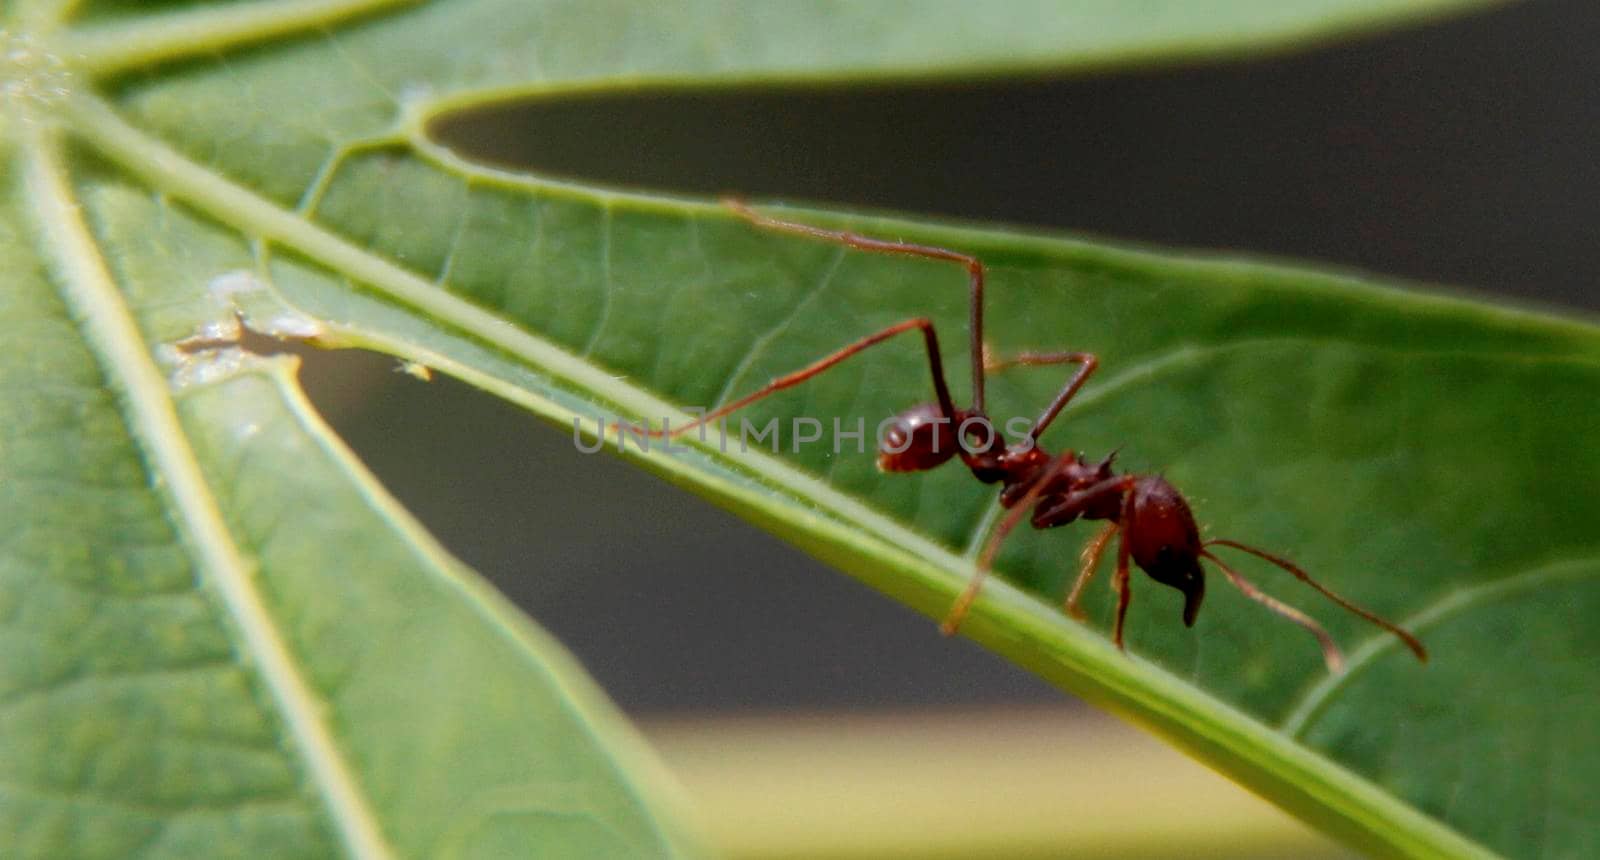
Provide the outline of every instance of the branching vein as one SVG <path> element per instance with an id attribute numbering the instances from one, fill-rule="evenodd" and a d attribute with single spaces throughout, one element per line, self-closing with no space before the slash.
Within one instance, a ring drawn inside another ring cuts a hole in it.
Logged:
<path id="1" fill-rule="evenodd" d="M 292 33 L 326 27 L 354 17 L 387 9 L 417 4 L 418 0 L 258 0 L 251 2 L 199 7 L 188 11 L 136 18 L 130 23 L 82 29 L 71 33 L 64 47 L 77 58 L 75 65 L 93 74 L 101 75 L 198 54 L 216 53 L 230 47 L 264 41 Z"/>

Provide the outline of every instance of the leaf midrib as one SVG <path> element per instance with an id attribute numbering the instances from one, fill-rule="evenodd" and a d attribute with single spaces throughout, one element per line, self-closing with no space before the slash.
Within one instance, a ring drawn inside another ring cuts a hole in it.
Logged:
<path id="1" fill-rule="evenodd" d="M 354 856 L 368 860 L 392 857 L 374 817 L 320 715 L 317 701 L 294 665 L 289 652 L 252 581 L 252 570 L 237 546 L 184 433 L 164 380 L 80 213 L 62 160 L 59 139 L 32 125 L 21 144 L 25 195 L 46 255 L 62 295 L 121 410 L 134 444 L 141 451 L 152 481 L 201 579 L 211 582 L 241 640 L 239 646 L 253 662 L 283 720 L 291 742 L 325 805 L 342 842 Z"/>

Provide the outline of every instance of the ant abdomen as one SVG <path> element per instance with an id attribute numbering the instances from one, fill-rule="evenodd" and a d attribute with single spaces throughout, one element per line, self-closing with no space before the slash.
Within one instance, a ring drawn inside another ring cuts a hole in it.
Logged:
<path id="1" fill-rule="evenodd" d="M 1160 476 L 1143 476 L 1135 481 L 1129 503 L 1129 518 L 1137 524 L 1135 536 L 1130 536 L 1130 552 L 1136 562 L 1147 571 L 1158 562 L 1158 555 L 1164 550 L 1198 559 L 1202 547 L 1197 525 L 1189 506 L 1179 491 Z"/>
<path id="2" fill-rule="evenodd" d="M 1186 596 L 1182 619 L 1187 627 L 1193 625 L 1204 595 L 1204 574 L 1199 562 L 1203 547 L 1192 512 L 1179 491 L 1159 476 L 1144 476 L 1134 483 L 1128 505 L 1128 521 L 1124 525 L 1130 553 L 1136 564 L 1156 581 L 1175 588 Z"/>

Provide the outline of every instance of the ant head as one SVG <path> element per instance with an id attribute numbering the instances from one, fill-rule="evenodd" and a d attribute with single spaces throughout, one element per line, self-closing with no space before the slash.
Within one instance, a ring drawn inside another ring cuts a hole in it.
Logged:
<path id="1" fill-rule="evenodd" d="M 1177 589 L 1185 595 L 1185 603 L 1182 616 L 1185 626 L 1193 626 L 1202 602 L 1205 590 L 1204 572 L 1196 555 L 1163 546 L 1152 564 L 1143 567 L 1153 580 Z"/>
<path id="2" fill-rule="evenodd" d="M 943 464 L 959 453 L 956 425 L 952 418 L 944 415 L 936 404 L 921 404 L 897 415 L 881 438 L 877 463 L 879 470 L 887 472 L 905 472 L 927 470 Z"/>

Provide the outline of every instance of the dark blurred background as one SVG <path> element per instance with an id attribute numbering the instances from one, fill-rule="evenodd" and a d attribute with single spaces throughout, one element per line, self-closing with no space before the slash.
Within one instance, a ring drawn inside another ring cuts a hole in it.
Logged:
<path id="1" fill-rule="evenodd" d="M 1592 148 L 1600 123 L 1600 5 L 1594 0 L 1539 0 L 1399 33 L 1278 58 L 1086 77 L 859 90 L 651 93 L 506 108 L 451 121 L 435 132 L 474 158 L 615 186 L 803 201 L 1025 224 L 1149 242 L 1292 257 L 1482 291 L 1593 315 L 1600 305 L 1592 280 L 1600 264 L 1600 171 Z M 717 509 L 609 456 L 579 455 L 565 430 L 446 378 L 425 385 L 397 372 L 390 358 L 342 352 L 310 355 L 304 376 L 310 394 L 380 479 L 449 547 L 557 635 L 619 703 L 633 714 L 1059 702 L 1062 695 L 966 642 L 941 639 L 934 625 Z"/>

